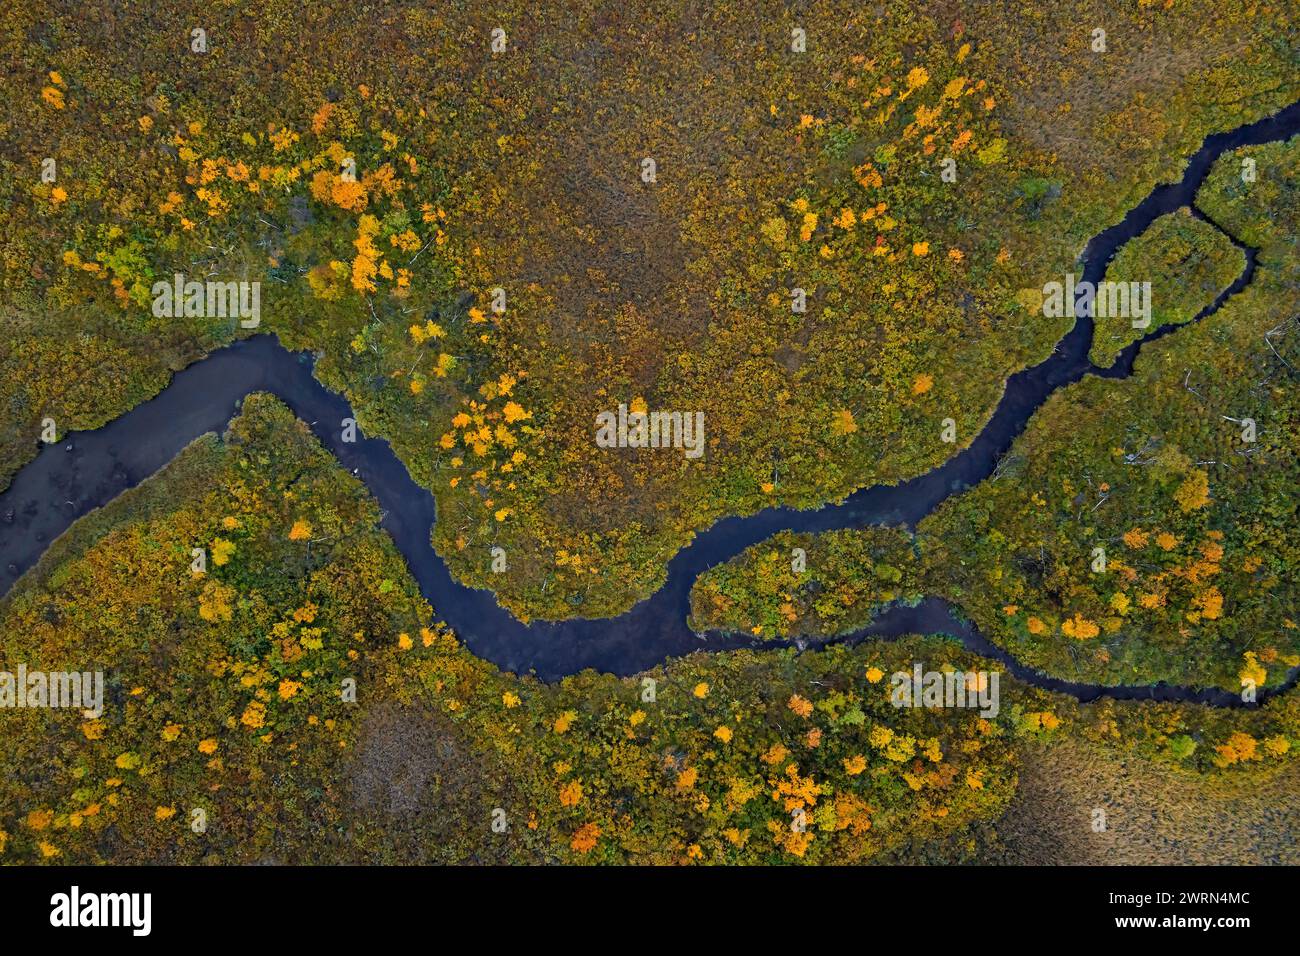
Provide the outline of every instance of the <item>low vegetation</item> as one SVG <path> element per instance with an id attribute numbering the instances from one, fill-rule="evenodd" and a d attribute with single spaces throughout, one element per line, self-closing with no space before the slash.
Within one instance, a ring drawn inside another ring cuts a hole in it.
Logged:
<path id="1" fill-rule="evenodd" d="M 1099 367 L 1109 367 L 1124 347 L 1163 326 L 1187 323 L 1210 308 L 1246 268 L 1246 257 L 1216 226 L 1193 216 L 1187 208 L 1157 218 L 1143 235 L 1124 245 L 1106 271 L 1106 281 L 1125 284 L 1150 283 L 1149 314 L 1138 320 L 1146 324 L 1138 328 L 1130 316 L 1097 318 L 1090 357 Z"/>

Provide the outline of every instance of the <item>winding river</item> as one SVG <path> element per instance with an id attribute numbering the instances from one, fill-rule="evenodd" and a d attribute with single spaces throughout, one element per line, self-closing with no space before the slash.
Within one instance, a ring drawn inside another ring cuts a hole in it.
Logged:
<path id="1" fill-rule="evenodd" d="M 413 481 L 387 441 L 359 436 L 354 444 L 341 441 L 339 422 L 353 414 L 348 403 L 315 380 L 311 356 L 288 352 L 273 336 L 254 336 L 218 350 L 176 374 L 158 395 L 100 429 L 73 434 L 41 450 L 0 497 L 0 595 L 39 559 L 51 542 L 76 520 L 154 474 L 201 434 L 223 431 L 246 395 L 260 390 L 274 394 L 307 423 L 324 446 L 365 483 L 383 510 L 382 524 L 405 559 L 424 596 L 473 653 L 505 669 L 550 680 L 591 668 L 626 676 L 693 651 L 786 644 L 735 635 L 693 633 L 686 625 L 691 585 L 702 572 L 781 530 L 813 532 L 878 525 L 913 526 L 950 496 L 987 479 L 1029 419 L 1053 392 L 1090 374 L 1127 377 L 1143 344 L 1169 332 L 1171 327 L 1158 328 L 1125 349 L 1111 369 L 1098 369 L 1087 359 L 1094 329 L 1091 318 L 1080 318 L 1044 362 L 1010 376 L 994 414 L 972 443 L 941 466 L 900 485 L 866 487 L 839 503 L 808 512 L 776 507 L 745 517 L 728 517 L 702 532 L 670 561 L 664 586 L 617 618 L 522 623 L 495 602 L 493 593 L 460 585 L 429 544 L 436 509 L 431 494 Z M 1169 686 L 1101 686 L 1055 679 L 1022 665 L 981 635 L 942 600 L 931 597 L 914 607 L 892 606 L 868 628 L 835 641 L 849 642 L 914 633 L 950 635 L 978 654 L 998 661 L 1017 679 L 1085 701 L 1100 698 L 1194 701 L 1214 706 L 1243 706 L 1239 696 L 1223 690 Z M 1190 205 L 1215 160 L 1227 150 L 1288 138 L 1300 132 L 1299 101 L 1262 120 L 1206 138 L 1177 183 L 1158 185 L 1119 222 L 1091 238 L 1081 258 L 1083 280 L 1099 282 L 1116 251 L 1162 214 Z M 1210 314 L 1252 279 L 1255 251 L 1243 248 L 1248 260 L 1242 275 L 1198 319 Z M 1292 671 L 1283 687 L 1260 694 L 1261 699 L 1294 686 L 1300 671 Z"/>

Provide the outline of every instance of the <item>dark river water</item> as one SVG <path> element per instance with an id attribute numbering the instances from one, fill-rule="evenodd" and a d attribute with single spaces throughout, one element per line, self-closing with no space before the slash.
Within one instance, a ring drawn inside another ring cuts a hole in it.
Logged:
<path id="1" fill-rule="evenodd" d="M 0 595 L 76 520 L 152 475 L 201 434 L 223 431 L 244 396 L 256 391 L 272 392 L 290 407 L 347 469 L 363 480 L 384 511 L 383 523 L 429 602 L 473 653 L 510 671 L 552 680 L 590 668 L 626 676 L 692 651 L 761 646 L 748 636 L 694 633 L 686 626 L 691 585 L 700 573 L 781 530 L 811 532 L 879 525 L 914 525 L 941 502 L 987 478 L 1030 418 L 1052 392 L 1091 373 L 1127 377 L 1141 345 L 1171 331 L 1161 327 L 1125 349 L 1111 369 L 1096 369 L 1087 358 L 1094 329 L 1090 318 L 1080 318 L 1045 361 L 1010 377 L 995 413 L 973 443 L 941 466 L 900 485 L 865 487 L 840 503 L 807 512 L 775 507 L 747 517 L 726 517 L 701 533 L 669 563 L 665 585 L 619 617 L 524 624 L 496 603 L 491 592 L 469 588 L 455 581 L 429 541 L 436 508 L 429 492 L 415 483 L 385 440 L 359 436 L 355 444 L 341 441 L 340 422 L 353 414 L 347 402 L 314 379 L 311 357 L 286 351 L 273 336 L 255 336 L 216 351 L 175 375 L 163 392 L 98 430 L 76 433 L 40 451 L 0 497 Z M 834 640 L 842 642 L 915 633 L 951 635 L 975 652 L 999 661 L 1017 679 L 1087 701 L 1100 697 L 1195 701 L 1215 706 L 1241 706 L 1240 697 L 1227 691 L 1169 686 L 1104 686 L 1066 682 L 1029 669 L 989 642 L 942 600 L 929 598 L 916 607 L 891 606 L 866 630 Z M 1288 138 L 1300 131 L 1300 102 L 1261 121 L 1208 137 L 1191 159 L 1180 182 L 1157 186 L 1118 223 L 1091 238 L 1081 258 L 1081 279 L 1099 282 L 1116 250 L 1161 215 L 1190 204 L 1217 156 L 1230 149 Z M 1248 266 L 1206 315 L 1250 281 L 1254 268 L 1254 250 L 1245 249 Z M 1295 686 L 1297 673 L 1293 671 L 1283 689 Z"/>

